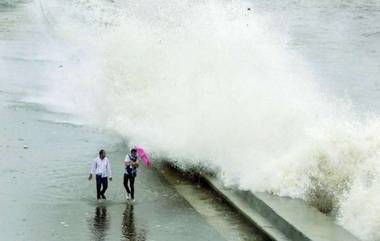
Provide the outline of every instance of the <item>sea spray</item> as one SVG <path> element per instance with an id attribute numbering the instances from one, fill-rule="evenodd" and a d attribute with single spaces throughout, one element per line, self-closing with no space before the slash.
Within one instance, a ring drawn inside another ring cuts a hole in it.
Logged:
<path id="1" fill-rule="evenodd" d="M 73 9 L 68 11 L 70 18 L 62 13 L 54 27 L 56 33 L 63 29 L 62 38 L 72 42 L 69 64 L 65 67 L 67 75 L 58 82 L 53 84 L 40 100 L 49 105 L 59 106 L 64 102 L 66 111 L 81 114 L 83 118 L 99 126 L 114 129 L 126 137 L 131 143 L 146 147 L 157 155 L 178 161 L 184 166 L 206 165 L 217 172 L 226 185 L 232 185 L 245 190 L 270 192 L 278 195 L 302 198 L 322 211 L 336 213 L 341 224 L 364 240 L 379 240 L 379 213 L 364 205 L 379 202 L 380 197 L 375 190 L 379 185 L 380 122 L 376 117 L 366 118 L 353 111 L 349 102 L 325 95 L 318 85 L 318 78 L 304 59 L 289 47 L 290 36 L 276 30 L 268 18 L 247 10 L 247 3 L 234 2 L 150 1 L 128 2 L 124 11 L 114 9 L 111 2 L 75 0 L 66 2 L 66 7 L 72 4 Z M 74 59 L 80 59 L 80 64 L 72 64 Z"/>

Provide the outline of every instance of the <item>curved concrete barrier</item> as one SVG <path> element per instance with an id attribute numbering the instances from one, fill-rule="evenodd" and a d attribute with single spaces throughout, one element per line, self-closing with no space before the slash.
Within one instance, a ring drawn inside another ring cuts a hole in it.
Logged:
<path id="1" fill-rule="evenodd" d="M 358 241 L 360 240 L 340 226 L 336 224 L 333 218 L 327 216 L 316 209 L 308 205 L 302 200 L 276 196 L 265 193 L 254 193 L 247 191 L 241 191 L 224 187 L 216 178 L 202 173 L 201 178 L 207 184 L 234 208 L 271 238 L 278 241 L 288 240 L 303 241 Z"/>
<path id="2" fill-rule="evenodd" d="M 277 196 L 266 193 L 243 191 L 233 188 L 226 187 L 216 178 L 210 175 L 194 170 L 190 172 L 182 171 L 175 163 L 163 161 L 164 164 L 174 170 L 193 177 L 196 176 L 199 181 L 206 184 L 233 208 L 271 239 L 278 241 L 287 241 L 291 240 L 298 241 L 361 241 L 342 227 L 335 223 L 335 219 L 320 212 L 315 208 L 307 204 L 303 200 Z"/>

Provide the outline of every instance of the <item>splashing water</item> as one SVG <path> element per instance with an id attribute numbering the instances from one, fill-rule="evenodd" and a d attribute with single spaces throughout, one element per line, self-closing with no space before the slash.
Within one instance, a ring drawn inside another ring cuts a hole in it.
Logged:
<path id="1" fill-rule="evenodd" d="M 124 7 L 121 2 L 86 1 L 76 0 L 63 3 L 41 1 L 42 8 L 54 16 L 53 32 L 73 45 L 64 51 L 68 57 L 65 66 L 65 71 L 56 83 L 47 85 L 47 90 L 37 100 L 57 109 L 82 115 L 83 119 L 103 127 L 114 129 L 123 135 L 133 144 L 145 146 L 160 156 L 175 160 L 184 166 L 202 165 L 217 171 L 221 179 L 228 185 L 235 185 L 244 190 L 271 192 L 278 195 L 303 198 L 324 212 L 335 212 L 343 226 L 364 240 L 380 240 L 379 212 L 374 210 L 380 200 L 380 196 L 376 191 L 380 185 L 379 175 L 380 141 L 380 120 L 375 116 L 363 116 L 354 111 L 349 101 L 324 94 L 318 85 L 318 77 L 304 59 L 289 47 L 290 36 L 274 27 L 269 17 L 248 10 L 249 4 L 243 2 L 185 1 L 130 1 Z M 66 11 L 57 11 L 64 5 Z"/>

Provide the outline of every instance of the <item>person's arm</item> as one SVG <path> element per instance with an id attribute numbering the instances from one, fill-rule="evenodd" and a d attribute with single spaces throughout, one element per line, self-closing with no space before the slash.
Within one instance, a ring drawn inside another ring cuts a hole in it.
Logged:
<path id="1" fill-rule="evenodd" d="M 112 181 L 112 175 L 110 162 L 107 158 L 107 174 L 109 178 L 110 181 Z"/>
<path id="2" fill-rule="evenodd" d="M 90 174 L 89 175 L 88 180 L 91 180 L 92 179 L 92 175 L 96 172 L 96 158 L 93 162 L 92 166 L 90 170 Z"/>
<path id="3" fill-rule="evenodd" d="M 134 166 L 136 167 L 134 168 L 138 168 L 139 166 L 140 161 L 142 161 L 142 159 L 140 155 L 139 156 L 138 154 L 137 159 Z"/>
<path id="4" fill-rule="evenodd" d="M 132 162 L 132 165 L 136 168 L 138 168 L 139 164 L 139 159 L 137 159 L 136 162 Z"/>
<path id="5" fill-rule="evenodd" d="M 128 154 L 127 154 L 124 161 L 125 167 L 126 167 L 131 164 L 131 161 Z"/>

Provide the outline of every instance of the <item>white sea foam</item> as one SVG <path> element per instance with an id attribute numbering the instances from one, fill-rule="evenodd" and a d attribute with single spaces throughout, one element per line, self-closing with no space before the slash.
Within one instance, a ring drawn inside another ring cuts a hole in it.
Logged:
<path id="1" fill-rule="evenodd" d="M 195 3 L 190 1 L 130 1 L 123 11 L 112 6 L 121 2 L 83 1 L 66 1 L 66 12 L 55 18 L 54 32 L 73 43 L 65 69 L 65 75 L 56 83 L 52 84 L 41 100 L 50 105 L 64 106 L 66 111 L 82 114 L 83 118 L 115 130 L 125 136 L 131 143 L 144 146 L 155 154 L 176 160 L 183 165 L 203 165 L 215 170 L 227 185 L 235 185 L 242 189 L 256 191 L 265 191 L 280 195 L 302 198 L 324 211 L 335 211 L 341 224 L 364 240 L 380 240 L 379 212 L 373 211 L 380 199 L 379 189 L 380 121 L 375 117 L 358 117 L 347 101 L 324 95 L 317 85 L 318 80 L 304 59 L 288 47 L 289 35 L 274 30 L 269 19 L 247 10 L 246 3 L 204 1 Z"/>

